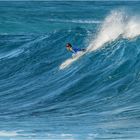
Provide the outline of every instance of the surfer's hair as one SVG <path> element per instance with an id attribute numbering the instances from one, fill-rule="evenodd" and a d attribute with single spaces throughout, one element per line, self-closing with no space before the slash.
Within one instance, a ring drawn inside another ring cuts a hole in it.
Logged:
<path id="1" fill-rule="evenodd" d="M 66 47 L 70 47 L 68 46 L 72 47 L 73 46 L 69 43 L 67 43 Z"/>

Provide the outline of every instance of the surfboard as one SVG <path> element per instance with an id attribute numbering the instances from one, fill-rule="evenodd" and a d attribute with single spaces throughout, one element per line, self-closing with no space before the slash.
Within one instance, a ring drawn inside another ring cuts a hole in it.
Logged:
<path id="1" fill-rule="evenodd" d="M 73 55 L 72 58 L 70 58 L 64 61 L 59 67 L 60 70 L 61 68 L 61 70 L 66 68 L 70 66 L 71 64 L 77 60 L 86 53 L 84 52 L 78 52 L 78 53 Z"/>

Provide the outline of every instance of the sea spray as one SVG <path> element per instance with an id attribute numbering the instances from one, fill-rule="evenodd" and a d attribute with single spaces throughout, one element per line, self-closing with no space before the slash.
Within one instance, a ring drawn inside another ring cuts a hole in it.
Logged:
<path id="1" fill-rule="evenodd" d="M 138 16 L 134 16 L 136 17 L 131 17 L 128 22 L 127 24 L 126 22 L 126 25 L 124 29 L 123 38 L 126 38 L 131 39 L 140 35 L 140 20 Z"/>
<path id="2" fill-rule="evenodd" d="M 140 35 L 140 20 L 136 20 L 138 19 L 135 17 L 130 17 L 124 12 L 126 11 L 122 11 L 114 10 L 116 11 L 112 11 L 110 15 L 106 17 L 103 23 L 100 28 L 99 33 L 98 33 L 96 38 L 92 40 L 88 48 L 88 51 L 93 51 L 98 49 L 102 47 L 105 43 L 110 42 L 115 40 L 119 37 L 122 36 L 122 38 L 132 39 L 133 38 Z"/>

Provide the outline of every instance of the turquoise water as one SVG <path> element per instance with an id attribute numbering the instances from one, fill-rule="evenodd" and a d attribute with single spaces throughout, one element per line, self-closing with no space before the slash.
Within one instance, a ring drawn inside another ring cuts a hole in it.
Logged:
<path id="1" fill-rule="evenodd" d="M 0 2 L 0 140 L 100 140 L 104 139 L 131 140 L 140 140 L 140 135 L 140 61 L 139 63 L 140 55 L 140 8 L 139 10 L 140 2 L 63 2 L 10 2 Z M 87 52 L 76 60 L 69 64 L 72 55 L 65 48 L 66 42 L 70 42 L 75 46 L 82 48 L 87 48 Z M 60 67 L 65 63 L 67 67 Z"/>

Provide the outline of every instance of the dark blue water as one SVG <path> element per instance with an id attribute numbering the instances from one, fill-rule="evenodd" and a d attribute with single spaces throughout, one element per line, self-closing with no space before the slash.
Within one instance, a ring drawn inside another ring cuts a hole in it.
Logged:
<path id="1" fill-rule="evenodd" d="M 121 140 L 140 140 L 140 46 L 140 2 L 23 2 L 10 2 L 0 2 L 0 140 L 100 140 L 104 139 Z M 88 52 L 72 63 L 61 69 L 61 65 L 67 60 L 71 59 L 71 54 L 65 48 L 66 42 L 70 42 L 75 46 L 82 48 L 87 48 Z"/>

